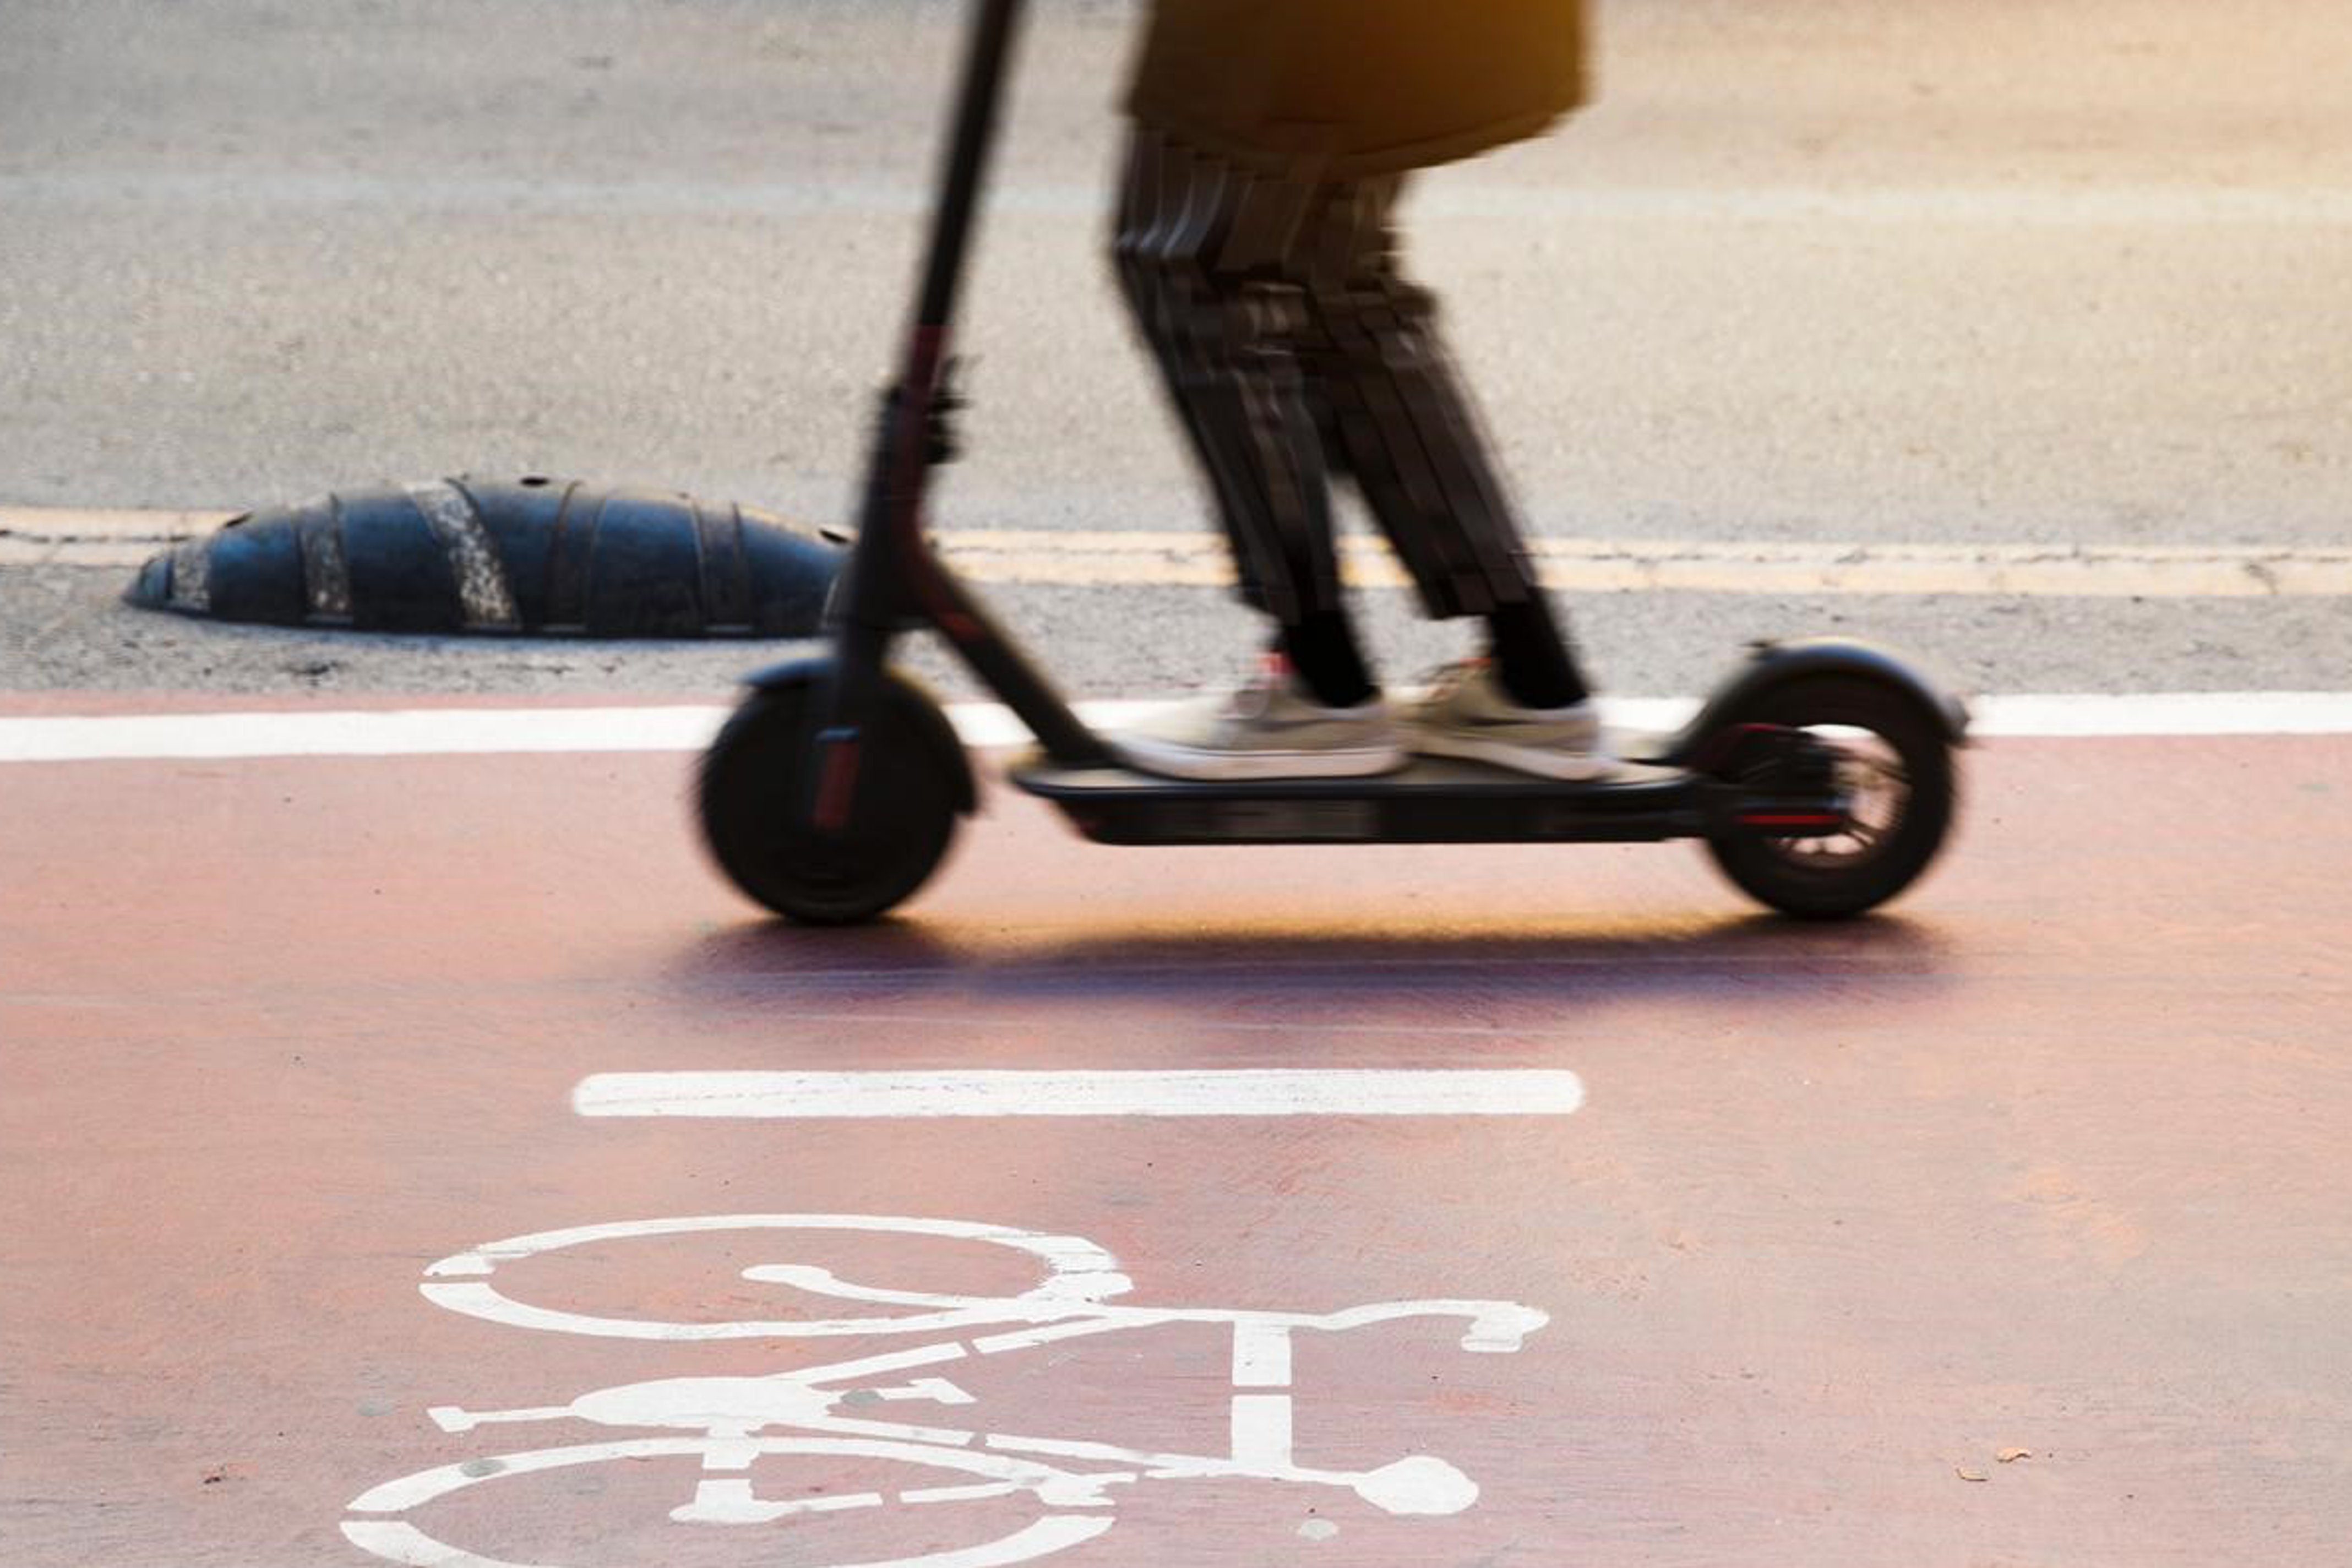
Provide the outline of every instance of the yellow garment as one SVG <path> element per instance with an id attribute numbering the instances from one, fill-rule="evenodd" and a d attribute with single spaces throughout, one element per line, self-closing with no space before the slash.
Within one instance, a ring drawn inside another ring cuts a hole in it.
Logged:
<path id="1" fill-rule="evenodd" d="M 1136 118 L 1244 164 L 1286 174 L 1346 180 L 1444 163 L 1536 134 L 1584 100 L 1587 32 L 1583 0 L 1155 0 L 1127 106 Z"/>

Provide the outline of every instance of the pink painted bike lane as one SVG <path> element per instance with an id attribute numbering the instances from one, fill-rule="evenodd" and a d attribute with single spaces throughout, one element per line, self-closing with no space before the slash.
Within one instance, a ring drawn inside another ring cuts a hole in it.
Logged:
<path id="1" fill-rule="evenodd" d="M 678 753 L 22 763 L 2 767 L 0 1257 L 0 1538 L 17 1564 L 628 1563 L 2146 1563 L 2343 1560 L 2352 1444 L 2352 979 L 2347 737 L 1994 742 L 1969 754 L 1963 831 L 1944 865 L 1886 917 L 1819 929 L 1756 918 L 1689 848 L 1104 850 L 998 789 L 937 885 L 888 927 L 819 933 L 765 924 L 699 861 Z"/>

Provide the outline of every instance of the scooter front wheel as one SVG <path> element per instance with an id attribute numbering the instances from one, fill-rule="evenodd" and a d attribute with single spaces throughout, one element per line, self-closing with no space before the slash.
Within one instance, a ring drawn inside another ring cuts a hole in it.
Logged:
<path id="1" fill-rule="evenodd" d="M 749 897 L 775 913 L 807 925 L 855 924 L 876 919 L 915 893 L 942 861 L 953 837 L 960 807 L 957 783 L 939 753 L 947 721 L 929 697 L 895 673 L 884 676 L 860 741 L 845 816 L 836 827 L 819 828 L 812 806 L 819 675 L 815 671 L 757 689 L 727 722 L 703 759 L 698 784 L 698 810 L 705 841 L 722 871 Z"/>
<path id="2" fill-rule="evenodd" d="M 1788 731 L 1801 731 L 1823 763 L 1842 807 L 1834 826 L 1808 823 L 1797 833 L 1773 811 L 1737 815 L 1711 827 L 1706 845 L 1722 871 L 1746 892 L 1774 910 L 1805 919 L 1841 919 L 1861 914 L 1898 895 L 1922 874 L 1942 846 L 1953 820 L 1958 789 L 1947 731 L 1911 694 L 1884 682 L 1828 673 L 1797 679 L 1759 691 L 1699 742 L 1710 773 L 1742 789 L 1771 786 L 1754 771 L 1786 767 Z"/>

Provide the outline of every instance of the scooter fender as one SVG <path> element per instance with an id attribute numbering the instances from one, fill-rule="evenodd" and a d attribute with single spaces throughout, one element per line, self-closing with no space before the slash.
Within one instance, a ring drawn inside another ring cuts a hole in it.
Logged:
<path id="1" fill-rule="evenodd" d="M 1851 638 L 1818 637 L 1782 642 L 1768 641 L 1752 644 L 1749 658 L 1707 698 L 1698 712 L 1681 730 L 1659 739 L 1654 755 L 1641 760 L 1686 766 L 1703 741 L 1721 729 L 1727 714 L 1738 710 L 1772 689 L 1801 679 L 1831 675 L 1878 684 L 1902 695 L 1940 728 L 1948 744 L 1966 745 L 1969 716 L 1965 703 L 1887 650 Z"/>
<path id="2" fill-rule="evenodd" d="M 977 809 L 977 793 L 974 776 L 965 749 L 938 700 L 915 681 L 895 670 L 884 670 L 881 679 L 891 694 L 885 698 L 900 710 L 916 730 L 933 764 L 951 782 L 957 811 L 968 816 Z M 819 687 L 831 678 L 832 656 L 811 653 L 763 668 L 745 677 L 743 684 L 758 690 L 778 690 L 799 687 Z"/>

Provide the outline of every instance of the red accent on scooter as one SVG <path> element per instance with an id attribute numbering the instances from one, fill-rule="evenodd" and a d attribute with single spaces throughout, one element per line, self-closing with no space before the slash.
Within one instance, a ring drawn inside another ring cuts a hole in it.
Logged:
<path id="1" fill-rule="evenodd" d="M 828 743 L 812 821 L 823 832 L 839 832 L 846 824 L 858 771 L 859 742 L 851 740 Z"/>

